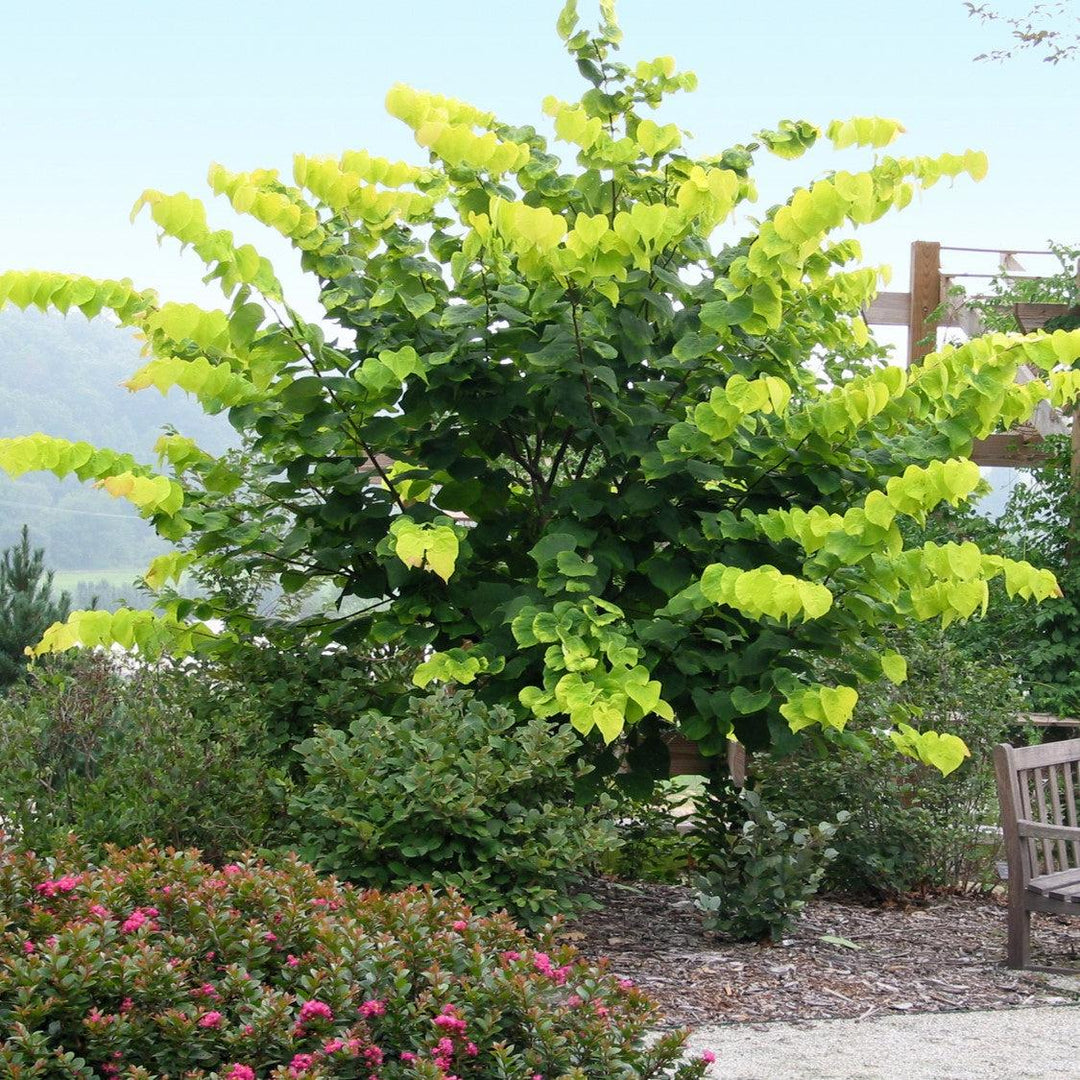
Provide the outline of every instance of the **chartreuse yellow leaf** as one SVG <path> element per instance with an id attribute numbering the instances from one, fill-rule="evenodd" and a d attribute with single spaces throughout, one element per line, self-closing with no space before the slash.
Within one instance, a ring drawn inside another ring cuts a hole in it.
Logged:
<path id="1" fill-rule="evenodd" d="M 155 557 L 144 575 L 143 579 L 150 588 L 156 590 L 171 581 L 179 582 L 183 574 L 195 559 L 195 554 L 188 552 L 171 552 Z"/>
<path id="2" fill-rule="evenodd" d="M 572 35 L 578 24 L 577 0 L 566 0 L 559 14 L 556 25 L 557 32 L 562 41 L 567 41 Z"/>
<path id="3" fill-rule="evenodd" d="M 910 465 L 902 475 L 889 478 L 885 491 L 870 491 L 861 506 L 852 506 L 842 515 L 827 513 L 823 508 L 771 510 L 753 519 L 764 534 L 773 540 L 788 539 L 797 541 L 808 554 L 824 549 L 851 553 L 850 539 L 866 544 L 866 554 L 870 554 L 883 539 L 887 547 L 899 549 L 900 539 L 893 523 L 899 514 L 922 520 L 928 512 L 943 502 L 955 505 L 973 492 L 982 481 L 979 467 L 967 459 L 951 459 L 945 462 L 933 461 L 924 466 Z M 940 557 L 948 564 L 941 576 L 955 572 L 972 576 L 978 570 L 974 544 L 961 549 L 955 546 Z"/>
<path id="4" fill-rule="evenodd" d="M 231 370 L 227 364 L 212 361 L 203 356 L 191 359 L 172 356 L 151 360 L 121 385 L 134 392 L 153 386 L 164 396 L 175 386 L 192 395 L 210 410 L 217 411 L 257 399 L 261 394 L 247 377 Z"/>
<path id="5" fill-rule="evenodd" d="M 219 164 L 213 164 L 208 173 L 208 181 L 213 191 L 228 198 L 234 209 L 276 230 L 289 239 L 299 250 L 317 252 L 328 246 L 333 246 L 328 231 L 321 223 L 316 208 L 307 203 L 298 189 L 287 187 L 281 183 L 276 170 L 258 170 L 246 173 L 232 173 Z"/>
<path id="6" fill-rule="evenodd" d="M 71 307 L 77 308 L 88 318 L 93 318 L 105 310 L 112 311 L 124 325 L 136 325 L 147 312 L 156 309 L 157 297 L 153 290 L 135 291 L 130 280 L 96 280 L 84 276 L 38 271 L 8 271 L 0 274 L 0 309 L 9 303 L 23 309 L 34 306 L 43 311 L 51 308 L 66 314 Z"/>
<path id="7" fill-rule="evenodd" d="M 858 700 L 858 693 L 854 688 L 847 686 L 830 687 L 815 685 L 788 694 L 786 702 L 780 706 L 780 712 L 787 720 L 792 731 L 796 732 L 816 723 L 839 730 L 850 720 Z"/>
<path id="8" fill-rule="evenodd" d="M 835 148 L 842 149 L 851 146 L 865 146 L 880 148 L 889 145 L 900 134 L 904 133 L 905 128 L 899 121 L 877 117 L 857 117 L 844 121 L 833 121 L 829 126 L 826 133 Z"/>
<path id="9" fill-rule="evenodd" d="M 249 244 L 236 247 L 232 233 L 225 230 L 212 231 L 208 227 L 205 208 L 201 202 L 183 193 L 168 195 L 156 190 L 145 190 L 131 211 L 131 220 L 135 218 L 144 206 L 149 206 L 152 219 L 161 229 L 163 234 L 177 239 L 185 246 L 190 245 L 204 262 L 214 268 L 211 277 L 219 280 L 227 296 L 239 285 L 254 285 L 264 296 L 281 299 L 281 287 L 268 260 L 263 257 Z"/>
<path id="10" fill-rule="evenodd" d="M 880 659 L 883 673 L 890 681 L 897 685 L 903 683 L 907 678 L 907 664 L 905 658 L 897 652 L 891 651 L 882 654 Z"/>
<path id="11" fill-rule="evenodd" d="M 959 767 L 965 758 L 970 756 L 970 752 L 963 740 L 953 734 L 930 731 L 920 732 L 909 725 L 900 722 L 898 729 L 889 733 L 891 740 L 898 751 L 936 768 L 944 775 L 948 775 Z"/>
<path id="12" fill-rule="evenodd" d="M 406 566 L 431 570 L 447 582 L 453 573 L 460 546 L 457 530 L 461 527 L 448 524 L 417 523 L 406 517 L 399 517 L 394 520 L 390 530 L 393 540 L 395 553 Z"/>
<path id="13" fill-rule="evenodd" d="M 160 512 L 171 515 L 176 513 L 183 504 L 183 489 L 176 482 L 165 476 L 149 476 L 130 473 L 122 473 L 106 477 L 98 483 L 113 496 L 125 498 L 146 514 Z"/>
<path id="14" fill-rule="evenodd" d="M 734 608 L 751 618 L 769 617 L 790 622 L 800 617 L 805 621 L 822 617 L 832 606 L 832 594 L 825 586 L 786 574 L 771 566 L 764 566 L 746 570 L 715 563 L 706 568 L 700 580 L 700 590 L 707 600 Z"/>
<path id="15" fill-rule="evenodd" d="M 467 685 L 491 666 L 487 657 L 475 650 L 454 649 L 436 653 L 417 667 L 413 675 L 413 684 L 421 688 L 425 688 L 434 681 Z"/>
<path id="16" fill-rule="evenodd" d="M 96 480 L 114 496 L 126 498 L 147 515 L 155 513 L 174 514 L 184 505 L 183 488 L 168 477 L 155 474 L 147 467 L 139 465 L 131 456 L 106 449 L 98 449 L 85 442 L 74 442 L 40 434 L 0 439 L 0 468 L 15 478 L 29 471 L 50 471 L 60 478 L 73 474 L 81 480 Z"/>
<path id="17" fill-rule="evenodd" d="M 39 643 L 27 649 L 27 654 L 34 657 L 76 648 L 118 647 L 137 650 L 141 657 L 152 660 L 166 654 L 181 656 L 200 651 L 213 651 L 236 639 L 229 633 L 216 633 L 201 622 L 181 622 L 171 615 L 162 615 L 146 610 L 121 609 L 116 612 L 91 610 L 72 612 L 65 621 L 52 624 L 45 632 Z"/>
<path id="18" fill-rule="evenodd" d="M 661 682 L 652 678 L 648 669 L 641 663 L 642 651 L 628 635 L 622 610 L 594 595 L 583 602 L 558 601 L 550 611 L 528 605 L 520 608 L 509 623 L 517 644 L 525 649 L 545 644 L 543 687 L 527 687 L 518 694 L 521 704 L 540 719 L 563 713 L 583 735 L 595 730 L 609 743 L 628 726 L 651 714 L 667 721 L 675 718 L 671 705 L 663 699 Z M 547 546 L 553 549 L 559 535 L 547 538 Z"/>
<path id="19" fill-rule="evenodd" d="M 430 172 L 398 162 L 391 162 L 355 152 L 340 158 L 309 158 L 298 154 L 294 159 L 294 179 L 313 194 L 319 203 L 353 223 L 362 223 L 365 229 L 377 235 L 400 219 L 410 222 L 426 220 L 434 205 L 434 200 L 426 194 L 385 189 L 374 182 L 374 178 L 391 187 L 430 176 Z"/>

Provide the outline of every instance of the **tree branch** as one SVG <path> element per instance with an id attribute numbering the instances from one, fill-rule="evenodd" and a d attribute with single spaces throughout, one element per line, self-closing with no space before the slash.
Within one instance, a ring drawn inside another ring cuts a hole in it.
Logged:
<path id="1" fill-rule="evenodd" d="M 340 399 L 328 384 L 323 383 L 323 387 L 341 415 L 344 423 L 350 428 L 354 437 L 366 456 L 368 461 L 385 485 L 402 513 L 406 513 L 406 506 L 397 489 L 358 427 Z M 290 319 L 287 323 L 281 316 L 268 302 L 278 321 L 317 377 L 321 377 L 322 373 L 304 339 L 299 334 L 290 310 Z"/>

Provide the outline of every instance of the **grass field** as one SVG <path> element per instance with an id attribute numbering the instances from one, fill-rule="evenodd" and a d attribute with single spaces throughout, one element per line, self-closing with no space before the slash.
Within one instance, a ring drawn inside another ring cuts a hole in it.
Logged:
<path id="1" fill-rule="evenodd" d="M 95 584 L 103 580 L 113 586 L 126 586 L 139 579 L 145 571 L 145 567 L 139 568 L 95 570 L 55 570 L 53 584 L 54 590 L 73 592 L 81 582 Z"/>

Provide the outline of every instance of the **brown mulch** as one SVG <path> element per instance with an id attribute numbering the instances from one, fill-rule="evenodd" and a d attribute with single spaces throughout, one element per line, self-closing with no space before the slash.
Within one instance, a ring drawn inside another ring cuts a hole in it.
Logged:
<path id="1" fill-rule="evenodd" d="M 897 1013 L 995 1009 L 1080 1000 L 1080 980 L 1054 980 L 1041 973 L 1013 971 L 1004 967 L 1005 905 L 998 897 L 942 896 L 919 904 L 870 906 L 819 898 L 809 902 L 789 935 L 773 944 L 732 942 L 703 931 L 689 889 L 677 886 L 595 880 L 587 890 L 602 907 L 565 924 L 560 936 L 591 958 L 609 957 L 614 971 L 633 980 L 661 1003 L 667 1025 L 870 1017 Z M 1074 969 L 1080 977 L 1080 928 L 1067 920 L 1036 914 L 1033 918 L 1034 963 Z"/>

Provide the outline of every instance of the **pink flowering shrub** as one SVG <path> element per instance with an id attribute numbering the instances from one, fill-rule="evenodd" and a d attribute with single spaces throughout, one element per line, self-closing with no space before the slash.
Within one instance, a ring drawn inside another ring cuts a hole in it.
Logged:
<path id="1" fill-rule="evenodd" d="M 478 917 L 455 896 L 414 889 L 391 896 L 341 885 L 294 859 L 275 869 L 249 860 L 216 869 L 191 853 L 141 848 L 112 852 L 100 866 L 85 866 L 73 852 L 47 861 L 7 846 L 0 836 L 0 907 L 8 920 L 0 944 L 0 1075 L 100 1077 L 134 1080 L 162 1077 L 301 1080 L 322 1077 L 441 1080 L 556 1080 L 561 1077 L 650 1077 L 686 1080 L 703 1076 L 705 1061 L 679 1062 L 683 1035 L 669 1034 L 646 1048 L 643 1036 L 656 1019 L 655 1008 L 634 986 L 543 936 L 533 940 L 503 916 Z"/>

